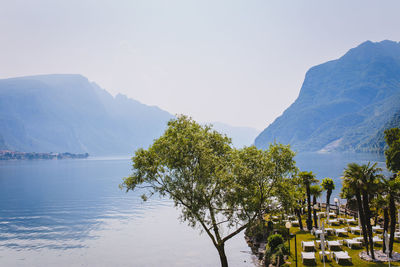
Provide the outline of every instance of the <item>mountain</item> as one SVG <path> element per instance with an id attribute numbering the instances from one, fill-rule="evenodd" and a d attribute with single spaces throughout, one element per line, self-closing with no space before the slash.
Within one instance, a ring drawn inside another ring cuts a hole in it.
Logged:
<path id="1" fill-rule="evenodd" d="M 174 116 L 158 108 L 142 104 L 123 95 L 118 95 L 114 97 L 94 83 L 88 81 L 88 79 L 80 75 L 55 75 L 43 75 L 4 79 L 0 80 L 0 148 L 25 152 L 56 152 L 87 153 L 100 155 L 133 153 L 136 148 L 149 145 L 155 138 L 162 134 L 166 126 L 166 122 Z"/>
<path id="2" fill-rule="evenodd" d="M 290 144 L 297 151 L 374 151 L 373 145 L 364 143 L 373 138 L 379 136 L 395 117 L 400 110 L 400 43 L 386 40 L 381 42 L 374 42 L 368 41 L 350 50 L 340 58 L 311 68 L 307 73 L 299 95 L 294 103 L 256 138 L 255 145 L 261 148 L 266 148 L 268 144 L 275 141 L 286 144 Z"/>
<path id="3" fill-rule="evenodd" d="M 210 124 L 212 124 L 214 129 L 221 133 L 225 134 L 229 137 L 232 138 L 232 142 L 235 147 L 239 148 L 252 145 L 254 142 L 255 137 L 259 134 L 259 131 L 256 129 L 248 127 L 244 127 L 232 126 L 224 123 L 218 122 L 214 122 Z"/>

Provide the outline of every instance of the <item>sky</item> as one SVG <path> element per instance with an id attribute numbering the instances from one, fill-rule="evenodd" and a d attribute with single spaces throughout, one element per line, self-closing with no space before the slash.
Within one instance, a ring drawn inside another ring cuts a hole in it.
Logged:
<path id="1" fill-rule="evenodd" d="M 170 0 L 66 0 L 0 0 L 0 78 L 57 73 L 77 73 L 85 76 L 114 95 L 121 93 L 148 105 L 155 105 L 173 114 L 186 114 L 201 122 L 221 122 L 236 126 L 246 126 L 262 130 L 275 120 L 298 96 L 306 71 L 311 67 L 342 56 L 346 51 L 367 40 L 378 41 L 388 39 L 400 42 L 400 1 L 350 0 L 270 0 L 214 0 L 210 1 Z"/>

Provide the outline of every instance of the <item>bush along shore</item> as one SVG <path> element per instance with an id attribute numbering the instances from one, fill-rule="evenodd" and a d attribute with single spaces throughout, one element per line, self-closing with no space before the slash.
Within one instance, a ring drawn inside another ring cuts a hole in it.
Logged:
<path id="1" fill-rule="evenodd" d="M 45 159 L 49 160 L 56 159 L 83 159 L 89 157 L 89 153 L 77 154 L 67 152 L 63 153 L 52 153 L 54 152 L 47 153 L 25 152 L 20 152 L 4 150 L 0 150 L 0 160 L 26 160 Z"/>

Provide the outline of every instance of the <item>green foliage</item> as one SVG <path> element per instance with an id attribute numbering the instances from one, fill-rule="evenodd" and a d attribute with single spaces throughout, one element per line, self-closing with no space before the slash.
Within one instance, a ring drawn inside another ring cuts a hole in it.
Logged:
<path id="1" fill-rule="evenodd" d="M 334 181 L 330 178 L 328 177 L 323 179 L 321 185 L 324 190 L 328 191 L 328 190 L 332 192 L 335 188 L 335 186 Z"/>
<path id="2" fill-rule="evenodd" d="M 318 181 L 315 177 L 315 175 L 311 172 L 313 171 L 307 172 L 308 171 L 303 171 L 301 172 L 300 172 L 298 176 L 299 176 L 300 180 L 304 186 L 308 187 L 312 185 L 311 184 L 318 182 Z"/>
<path id="3" fill-rule="evenodd" d="M 284 256 L 288 254 L 288 250 L 285 244 L 284 243 L 283 237 L 279 234 L 276 234 L 269 236 L 267 246 L 266 245 L 265 260 L 266 266 L 267 266 L 271 263 L 275 265 L 280 265 L 284 264 Z"/>
<path id="4" fill-rule="evenodd" d="M 272 250 L 276 249 L 277 246 L 284 243 L 283 237 L 279 234 L 276 234 L 269 236 L 267 242 L 267 246 Z"/>
<path id="5" fill-rule="evenodd" d="M 310 193 L 311 195 L 316 197 L 316 198 L 320 197 L 322 193 L 322 189 L 320 185 L 317 184 L 315 185 L 310 186 Z"/>
<path id="6" fill-rule="evenodd" d="M 393 128 L 385 130 L 385 139 L 388 146 L 388 147 L 385 152 L 387 168 L 391 171 L 395 173 L 399 171 L 400 171 L 400 129 L 398 128 Z"/>
<path id="7" fill-rule="evenodd" d="M 276 186 L 287 176 L 291 177 L 296 170 L 293 153 L 288 145 L 272 144 L 267 151 L 260 150 L 253 146 L 240 149 L 233 148 L 229 138 L 215 131 L 209 126 L 202 126 L 186 116 L 179 116 L 168 122 L 168 127 L 162 136 L 155 140 L 153 144 L 146 150 L 142 149 L 137 150 L 133 159 L 133 174 L 129 177 L 125 178 L 121 186 L 128 191 L 142 188 L 147 190 L 144 199 L 155 194 L 172 199 L 174 203 L 181 211 L 181 219 L 193 227 L 200 227 L 210 238 L 220 254 L 222 266 L 228 266 L 224 250 L 224 243 L 244 229 L 258 218 L 267 207 L 272 207 L 280 191 L 276 191 Z"/>
<path id="8" fill-rule="evenodd" d="M 273 225 L 269 226 L 266 226 L 266 222 L 262 219 L 258 219 L 252 223 L 246 228 L 245 233 L 246 236 L 253 238 L 258 242 L 260 242 L 268 237 L 273 230 Z"/>

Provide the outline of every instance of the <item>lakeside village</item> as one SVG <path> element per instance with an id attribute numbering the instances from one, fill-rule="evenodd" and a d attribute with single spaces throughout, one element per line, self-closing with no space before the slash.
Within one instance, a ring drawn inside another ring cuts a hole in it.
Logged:
<path id="1" fill-rule="evenodd" d="M 29 160 L 44 159 L 48 160 L 61 159 L 81 159 L 88 158 L 90 154 L 86 153 L 81 154 L 67 153 L 69 152 L 61 153 L 52 153 L 54 152 L 47 153 L 25 152 L 20 152 L 5 150 L 0 150 L 0 160 Z"/>

